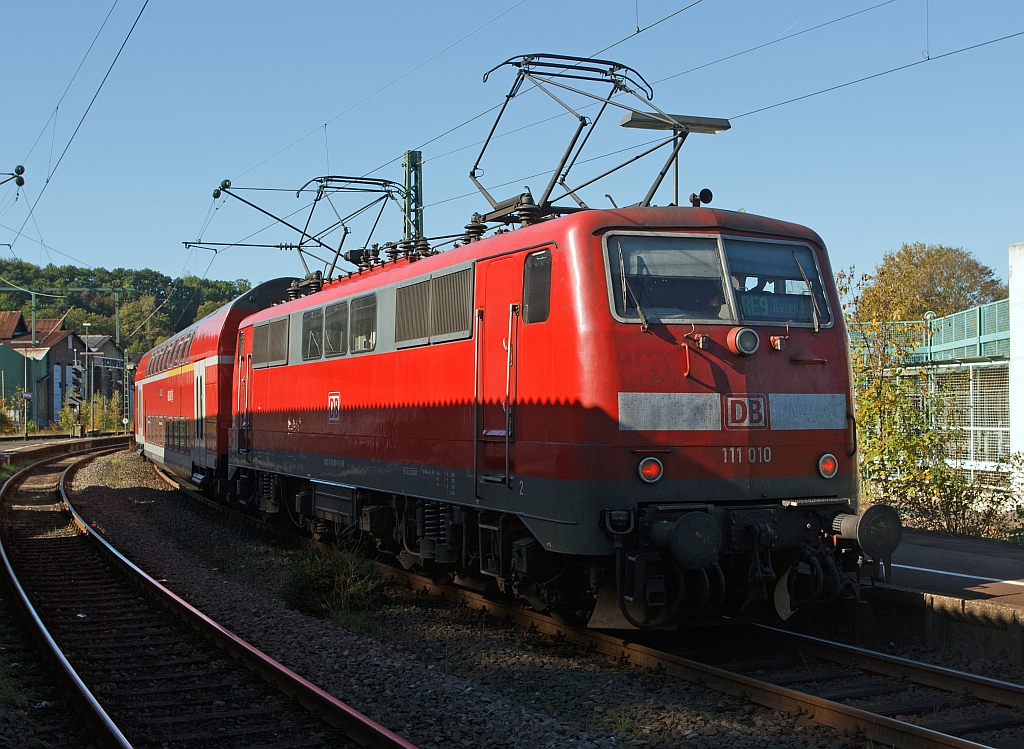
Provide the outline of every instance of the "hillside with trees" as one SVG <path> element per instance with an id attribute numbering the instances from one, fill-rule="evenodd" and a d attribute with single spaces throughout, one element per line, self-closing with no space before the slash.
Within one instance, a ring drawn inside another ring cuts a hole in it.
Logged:
<path id="1" fill-rule="evenodd" d="M 110 291 L 64 291 L 70 289 L 125 288 L 120 297 L 121 344 L 130 352 L 143 352 L 250 289 L 248 280 L 218 281 L 188 275 L 175 279 L 151 269 L 99 268 L 88 269 L 70 265 L 58 266 L 51 264 L 42 267 L 18 260 L 0 260 L 0 310 L 21 310 L 27 321 L 31 315 L 30 294 L 8 288 L 14 286 L 38 292 L 36 314 L 38 318 L 66 318 L 67 328 L 84 332 L 83 323 L 90 322 L 92 334 L 115 335 L 115 298 Z"/>

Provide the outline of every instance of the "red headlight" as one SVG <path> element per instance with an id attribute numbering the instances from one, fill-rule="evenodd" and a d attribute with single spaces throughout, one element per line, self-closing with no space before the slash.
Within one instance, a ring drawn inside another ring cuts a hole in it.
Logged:
<path id="1" fill-rule="evenodd" d="M 638 473 L 641 480 L 647 483 L 652 484 L 660 480 L 663 474 L 663 465 L 659 459 L 652 457 L 647 457 L 640 462 L 638 469 Z"/>
<path id="2" fill-rule="evenodd" d="M 824 454 L 819 458 L 818 465 L 818 469 L 820 473 L 824 478 L 829 479 L 833 478 L 836 474 L 838 470 L 838 462 L 835 456 L 831 454 Z"/>

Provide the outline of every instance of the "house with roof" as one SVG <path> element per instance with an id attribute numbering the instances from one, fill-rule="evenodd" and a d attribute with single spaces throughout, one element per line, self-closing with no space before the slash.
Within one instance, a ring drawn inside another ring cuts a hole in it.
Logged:
<path id="1" fill-rule="evenodd" d="M 124 393 L 125 352 L 115 341 L 113 336 L 92 334 L 80 336 L 89 351 L 91 387 L 93 393 L 102 395 L 108 398 L 112 398 L 114 393 Z"/>
<path id="2" fill-rule="evenodd" d="M 44 427 L 57 420 L 72 379 L 72 366 L 84 364 L 88 350 L 82 338 L 66 328 L 63 318 L 36 318 L 34 330 L 19 311 L 0 311 L 0 396 L 4 397 L 11 415 L 20 422 L 25 416 L 40 427 Z M 31 395 L 27 409 L 23 407 L 22 392 Z"/>

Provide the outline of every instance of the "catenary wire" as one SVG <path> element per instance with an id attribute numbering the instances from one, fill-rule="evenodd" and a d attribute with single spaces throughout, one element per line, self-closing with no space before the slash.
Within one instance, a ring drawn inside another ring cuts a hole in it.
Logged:
<path id="1" fill-rule="evenodd" d="M 730 120 L 734 120 L 796 102 L 822 94 L 913 67 L 927 62 L 940 59 L 1024 35 L 1022 31 L 920 60 L 871 75 L 863 77 L 807 94 L 753 110 L 731 117 Z M 424 207 L 431 207 L 478 194 L 474 191 L 438 201 Z M 549 173 L 548 170 L 539 173 L 515 179 L 494 187 L 502 187 Z M 624 149 L 603 154 L 580 162 L 583 163 L 624 151 L 642 147 L 648 144 L 639 144 Z M 540 121 L 545 122 L 555 117 Z M 523 127 L 529 127 L 540 122 Z"/>
<path id="2" fill-rule="evenodd" d="M 442 54 L 492 23 L 525 2 L 527 0 L 518 0 L 514 4 L 456 40 L 405 72 L 361 99 L 330 119 L 323 125 L 319 125 L 309 132 L 240 174 L 237 179 L 251 172 L 319 131 L 323 127 L 339 118 L 425 65 Z"/>
<path id="3" fill-rule="evenodd" d="M 1024 35 L 1024 30 L 994 39 L 961 48 L 939 55 L 933 56 L 867 76 L 823 89 L 743 113 L 729 118 L 733 120 L 776 108 L 870 80 L 926 63 L 1014 38 Z"/>
<path id="4" fill-rule="evenodd" d="M 115 1 L 96 34 L 63 93 L 53 111 L 41 130 L 35 141 L 23 161 L 27 162 L 39 141 L 52 120 L 54 119 L 60 106 L 89 55 L 99 36 L 102 32 L 113 11 L 117 4 L 118 0 Z"/>
<path id="5" fill-rule="evenodd" d="M 746 49 L 741 51 L 663 78 L 652 82 L 657 84 L 703 69 L 713 66 L 718 64 L 808 33 L 857 16 L 896 2 L 896 0 L 886 0 L 886 1 L 805 29 Z"/>
<path id="6" fill-rule="evenodd" d="M 41 264 L 41 257 L 43 252 L 45 252 L 48 260 L 52 263 L 52 258 L 46 245 L 34 214 L 31 217 L 36 230 L 37 236 L 39 237 L 40 253 L 40 266 Z M 26 191 L 25 195 L 27 201 L 29 198 Z M 25 190 L 24 185 L 21 190 Z"/>
<path id="7" fill-rule="evenodd" d="M 822 94 L 876 78 L 921 64 L 1017 37 L 1024 36 L 1023 31 L 955 50 L 884 71 L 804 95 L 796 97 L 729 118 L 732 120 L 776 108 Z M 603 154 L 578 162 L 584 163 L 626 151 L 633 150 L 652 144 L 657 141 L 650 141 Z M 509 185 L 549 173 L 550 169 L 534 174 L 517 178 L 495 186 L 492 189 Z M 441 200 L 424 207 L 430 207 L 479 194 L 476 190 L 464 194 Z"/>
<path id="8" fill-rule="evenodd" d="M 654 82 L 659 83 L 694 72 L 775 44 L 879 8 L 892 3 L 897 0 L 887 0 L 887 1 L 791 34 L 755 46 L 685 71 L 680 72 Z M 419 150 L 489 114 L 500 108 L 503 103 L 498 103 L 461 123 L 449 129 L 418 146 L 415 150 Z M 594 53 L 592 57 L 616 46 L 692 7 L 697 3 L 692 3 L 627 36 L 602 50 Z M 567 112 L 558 114 L 495 136 L 497 138 L 543 123 L 566 116 Z M 426 160 L 433 161 L 448 155 L 480 145 L 484 142 L 478 141 L 471 144 L 457 148 Z M 400 160 L 403 156 L 399 155 L 368 172 L 364 176 L 372 174 Z"/>
<path id="9" fill-rule="evenodd" d="M 35 208 L 45 192 L 53 175 L 59 166 L 75 138 L 115 65 L 148 5 L 149 0 L 145 0 L 143 6 L 125 38 L 106 73 L 100 83 L 97 89 L 54 167 L 44 183 L 42 189 L 30 208 L 29 213 L 11 244 L 11 252 L 17 257 L 14 251 L 13 246 L 20 237 L 29 219 L 34 213 Z"/>
<path id="10" fill-rule="evenodd" d="M 501 108 L 504 103 L 498 103 L 417 146 L 415 150 L 420 150 L 442 138 Z M 675 11 L 647 26 L 636 31 L 599 51 L 589 56 L 593 57 L 638 35 L 698 4 L 701 0 L 695 1 Z M 399 155 L 367 172 L 363 176 L 368 176 L 402 159 L 404 155 Z M 450 152 L 452 153 L 481 144 L 481 141 Z M 518 95 L 524 94 L 535 89 L 531 86 Z M 540 122 L 545 122 L 564 115 L 560 114 Z"/>
<path id="11" fill-rule="evenodd" d="M 46 249 L 51 252 L 54 252 L 66 258 L 87 269 L 94 269 L 94 267 L 85 262 L 77 258 L 59 250 L 49 244 L 45 244 Z M 44 244 L 44 243 L 25 234 L 25 240 L 37 244 Z M 4 224 L 0 223 L 0 228 L 6 229 L 12 232 L 16 231 L 13 228 Z"/>

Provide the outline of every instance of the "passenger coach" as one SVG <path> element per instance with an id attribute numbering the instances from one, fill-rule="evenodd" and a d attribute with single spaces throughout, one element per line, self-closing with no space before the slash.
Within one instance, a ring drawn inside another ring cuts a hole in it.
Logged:
<path id="1" fill-rule="evenodd" d="M 147 457 L 186 478 L 227 475 L 227 439 L 231 416 L 230 388 L 235 336 L 239 321 L 254 310 L 261 309 L 283 298 L 292 279 L 282 278 L 264 283 L 147 352 L 140 361 L 135 380 L 135 440 Z"/>

